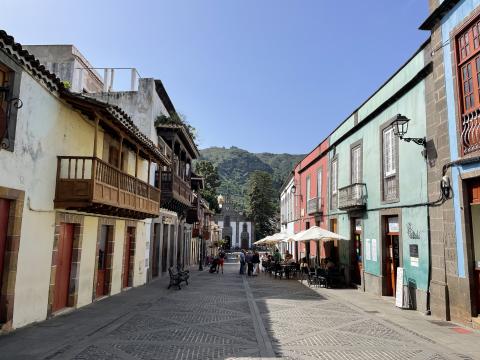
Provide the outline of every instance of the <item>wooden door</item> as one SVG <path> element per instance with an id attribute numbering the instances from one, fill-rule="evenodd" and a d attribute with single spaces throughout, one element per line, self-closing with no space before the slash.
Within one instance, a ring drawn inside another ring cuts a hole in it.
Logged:
<path id="1" fill-rule="evenodd" d="M 152 262 L 151 267 L 152 265 L 152 276 L 154 277 L 158 277 L 159 273 L 160 250 L 160 224 L 154 224 L 153 243 L 153 247 Z"/>
<path id="2" fill-rule="evenodd" d="M 477 316 L 480 316 L 480 267 L 477 267 L 474 272 L 475 281 L 476 289 L 476 296 L 477 312 Z"/>
<path id="3" fill-rule="evenodd" d="M 355 284 L 360 285 L 361 283 L 362 261 L 361 248 L 361 235 L 360 231 L 354 231 L 353 235 L 352 254 L 351 263 L 352 261 L 352 282 Z"/>
<path id="4" fill-rule="evenodd" d="M 98 249 L 98 260 L 97 273 L 96 294 L 96 298 L 101 297 L 107 295 L 105 290 L 106 286 L 106 268 L 107 252 L 108 230 L 108 226 L 102 225 L 101 229 L 100 238 Z"/>
<path id="5" fill-rule="evenodd" d="M 167 270 L 168 249 L 168 231 L 169 225 L 164 223 L 163 228 L 163 232 L 162 251 L 162 272 L 166 272 Z"/>
<path id="6" fill-rule="evenodd" d="M 54 297 L 53 308 L 54 312 L 66 307 L 68 303 L 70 276 L 73 241 L 73 234 L 74 224 L 61 223 L 60 228 L 60 235 L 58 240 L 57 257 Z"/>
<path id="7" fill-rule="evenodd" d="M 477 210 L 480 205 L 480 178 L 472 179 L 468 184 L 468 188 L 469 200 L 471 207 L 470 223 L 472 228 L 471 243 L 471 251 L 473 255 L 473 276 L 474 286 L 476 290 L 474 293 L 475 299 L 472 300 L 476 303 L 477 312 L 476 316 L 480 316 L 480 252 L 478 248 L 480 246 L 479 233 L 479 224 L 480 220 Z"/>
<path id="8" fill-rule="evenodd" d="M 5 199 L 0 199 L 0 296 L 1 294 L 2 284 L 4 265 L 5 254 L 7 239 L 8 224 L 10 207 L 10 201 Z"/>
<path id="9" fill-rule="evenodd" d="M 116 147 L 111 145 L 110 147 L 109 145 L 108 163 L 116 167 L 118 167 L 119 161 L 119 149 Z"/>
<path id="10" fill-rule="evenodd" d="M 133 244 L 134 246 L 135 236 L 134 238 L 135 228 L 133 227 L 127 227 L 127 231 L 126 235 L 124 253 L 123 276 L 123 288 L 127 288 L 131 285 L 129 279 L 131 275 L 131 271 L 132 251 L 134 251 Z"/>
<path id="11" fill-rule="evenodd" d="M 400 264 L 399 251 L 399 235 L 394 233 L 388 233 L 385 237 L 385 248 L 386 252 L 385 256 L 386 284 L 386 296 L 394 296 L 396 289 L 396 280 L 397 268 Z"/>

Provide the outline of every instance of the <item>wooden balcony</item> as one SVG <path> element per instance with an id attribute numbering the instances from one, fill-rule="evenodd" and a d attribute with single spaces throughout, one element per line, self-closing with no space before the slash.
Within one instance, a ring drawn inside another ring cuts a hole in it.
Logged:
<path id="1" fill-rule="evenodd" d="M 343 210 L 349 211 L 362 210 L 366 207 L 366 194 L 367 196 L 366 188 L 366 184 L 362 183 L 357 183 L 338 189 L 338 209 Z"/>
<path id="2" fill-rule="evenodd" d="M 126 174 L 115 167 L 97 158 L 91 157 L 62 156 L 58 157 L 56 187 L 54 203 L 56 208 L 75 210 L 99 214 L 139 219 L 152 218 L 158 217 L 160 205 L 160 190 L 133 176 Z"/>
<path id="3" fill-rule="evenodd" d="M 174 211 L 177 211 L 182 209 L 184 210 L 192 206 L 192 191 L 189 184 L 183 180 L 178 176 L 170 171 L 162 171 L 161 176 L 161 188 L 162 192 L 161 197 L 161 202 L 162 206 Z"/>
<path id="4" fill-rule="evenodd" d="M 322 198 L 320 197 L 317 197 L 307 200 L 307 214 L 310 215 L 317 214 L 321 214 L 323 210 L 322 209 Z"/>

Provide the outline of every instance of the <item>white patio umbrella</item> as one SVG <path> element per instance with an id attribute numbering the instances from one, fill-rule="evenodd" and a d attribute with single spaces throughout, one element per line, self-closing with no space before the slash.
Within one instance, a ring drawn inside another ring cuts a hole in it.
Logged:
<path id="1" fill-rule="evenodd" d="M 317 226 L 313 226 L 302 234 L 299 233 L 295 240 L 296 241 L 300 241 L 321 240 L 348 240 L 347 238 L 342 236 L 338 234 L 324 229 Z"/>
<path id="2" fill-rule="evenodd" d="M 306 231 L 307 230 L 303 230 L 296 234 L 290 236 L 287 240 L 290 241 L 298 241 L 297 239 L 303 235 Z"/>
<path id="3" fill-rule="evenodd" d="M 276 242 L 276 241 L 273 237 L 273 235 L 269 235 L 271 236 L 266 236 L 266 237 L 259 240 L 254 243 L 256 245 L 267 244 L 273 242 L 271 241 Z"/>
<path id="4" fill-rule="evenodd" d="M 278 233 L 277 233 L 271 236 L 270 235 L 270 240 L 279 242 L 282 241 L 286 240 L 288 237 L 288 235 L 286 233 L 282 232 Z"/>

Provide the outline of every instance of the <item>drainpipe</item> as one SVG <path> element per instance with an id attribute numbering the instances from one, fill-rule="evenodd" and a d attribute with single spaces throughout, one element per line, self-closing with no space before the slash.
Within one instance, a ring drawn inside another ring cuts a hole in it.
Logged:
<path id="1" fill-rule="evenodd" d="M 430 233 L 431 235 L 430 229 L 431 231 L 430 218 L 430 206 L 427 206 L 427 228 L 428 240 L 427 238 L 428 244 L 429 257 L 428 278 L 428 284 L 427 297 L 427 301 L 425 315 L 431 315 L 430 300 L 430 287 L 432 268 L 432 264 L 431 243 L 431 238 Z"/>

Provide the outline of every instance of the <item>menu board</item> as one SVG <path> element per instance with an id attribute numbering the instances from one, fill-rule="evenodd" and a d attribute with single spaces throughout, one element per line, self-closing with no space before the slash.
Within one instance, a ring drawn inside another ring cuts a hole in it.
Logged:
<path id="1" fill-rule="evenodd" d="M 404 275 L 403 270 L 405 270 L 401 267 L 398 267 L 397 270 L 396 288 L 395 305 L 398 307 L 403 308 L 404 302 Z"/>

